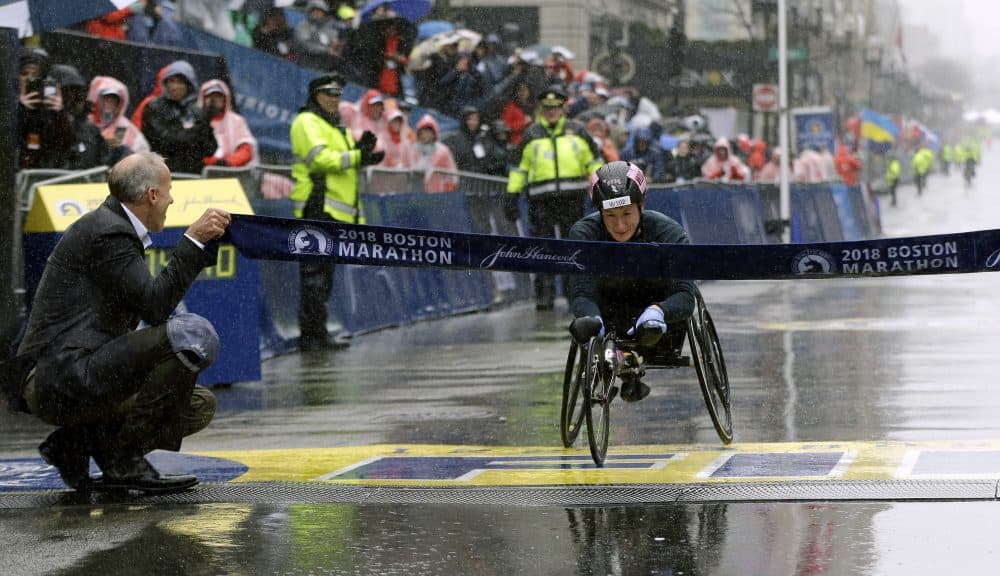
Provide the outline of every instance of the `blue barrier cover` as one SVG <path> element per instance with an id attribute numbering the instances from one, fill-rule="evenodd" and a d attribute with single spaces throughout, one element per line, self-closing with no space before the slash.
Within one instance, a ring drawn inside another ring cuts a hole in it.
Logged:
<path id="1" fill-rule="evenodd" d="M 767 245 L 668 245 L 590 242 L 486 235 L 405 228 L 396 228 L 234 214 L 227 236 L 248 258 L 283 260 L 327 260 L 348 264 L 383 266 L 430 267 L 548 273 L 600 274 L 634 277 L 662 277 L 735 280 L 858 277 L 963 273 L 1000 270 L 1000 229 L 953 234 L 850 242 Z"/>
<path id="2" fill-rule="evenodd" d="M 797 243 L 806 243 L 844 240 L 837 206 L 829 186 L 825 184 L 795 184 L 790 187 L 790 195 L 792 227 L 791 241 Z"/>
<path id="3" fill-rule="evenodd" d="M 763 243 L 767 241 L 764 225 L 764 209 L 754 186 L 699 182 L 680 186 L 653 188 L 647 192 L 645 207 L 665 214 L 677 221 L 685 228 L 692 242 L 703 244 L 724 244 Z"/>
<path id="4" fill-rule="evenodd" d="M 333 293 L 327 304 L 331 317 L 338 319 L 348 332 L 363 332 L 486 307 L 492 303 L 493 293 L 487 273 L 433 268 L 418 269 L 383 266 L 362 266 L 346 265 L 337 267 Z M 363 197 L 367 221 L 389 225 L 412 225 L 468 231 L 470 227 L 464 195 L 460 193 L 442 194 L 405 194 Z M 282 353 L 292 348 L 292 340 L 298 335 L 299 271 L 295 262 L 272 261 L 261 263 L 262 319 L 262 348 L 266 354 Z M 255 213 L 291 219 L 292 210 L 290 200 L 253 202 Z"/>
<path id="5" fill-rule="evenodd" d="M 844 184 L 836 183 L 831 183 L 830 188 L 831 194 L 835 204 L 844 240 L 861 240 L 867 237 L 863 227 L 864 223 L 860 215 L 856 213 L 856 208 L 852 200 L 850 188 Z"/>

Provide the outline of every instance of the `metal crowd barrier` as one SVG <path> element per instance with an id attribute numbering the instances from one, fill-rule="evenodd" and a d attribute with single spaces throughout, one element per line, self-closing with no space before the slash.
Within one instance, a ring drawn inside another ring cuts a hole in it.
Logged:
<path id="1" fill-rule="evenodd" d="M 40 169 L 22 170 L 17 173 L 15 179 L 15 198 L 17 210 L 14 219 L 14 231 L 11 246 L 11 257 L 10 284 L 14 299 L 23 314 L 26 305 L 25 298 L 26 290 L 24 276 L 24 260 L 23 237 L 25 220 L 33 205 L 39 187 L 49 185 L 82 182 L 102 182 L 107 180 L 108 167 L 104 165 L 81 171 L 55 169 Z"/>
<path id="2" fill-rule="evenodd" d="M 403 168 L 389 168 L 373 166 L 365 168 L 362 184 L 362 193 L 377 195 L 403 193 L 418 193 L 424 191 L 424 172 Z"/>

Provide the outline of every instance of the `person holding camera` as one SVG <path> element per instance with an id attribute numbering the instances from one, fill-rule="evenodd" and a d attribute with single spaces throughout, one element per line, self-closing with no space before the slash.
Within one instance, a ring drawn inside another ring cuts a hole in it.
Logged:
<path id="1" fill-rule="evenodd" d="M 27 47 L 22 49 L 20 55 L 18 84 L 19 104 L 18 116 L 19 122 L 19 169 L 60 168 L 73 142 L 73 130 L 64 108 L 61 90 L 54 79 L 49 76 L 50 60 L 46 50 L 39 48 Z"/>
<path id="2" fill-rule="evenodd" d="M 88 99 L 89 83 L 74 66 L 58 64 L 51 67 L 51 75 L 59 85 L 63 102 L 64 112 L 68 118 L 72 129 L 73 141 L 63 160 L 61 167 L 68 170 L 82 170 L 99 166 L 111 166 L 132 153 L 133 149 L 122 143 L 121 139 L 105 138 L 101 130 L 92 120 L 93 108 Z"/>
<path id="3" fill-rule="evenodd" d="M 205 112 L 205 116 L 209 118 L 218 146 L 214 154 L 205 158 L 203 163 L 207 166 L 238 167 L 258 164 L 258 145 L 244 117 L 233 110 L 231 105 L 232 99 L 229 88 L 223 80 L 213 79 L 203 83 L 199 91 L 198 103 Z"/>
<path id="4" fill-rule="evenodd" d="M 163 93 L 149 104 L 142 113 L 142 130 L 153 151 L 164 157 L 171 171 L 199 175 L 204 166 L 204 159 L 214 154 L 218 146 L 211 124 L 211 118 L 199 106 L 197 100 L 198 81 L 193 66 L 185 60 L 178 60 L 169 65 L 163 75 Z"/>
<path id="5" fill-rule="evenodd" d="M 372 132 L 366 130 L 356 144 L 350 131 L 341 125 L 339 105 L 345 82 L 340 74 L 318 76 L 309 83 L 307 102 L 294 119 L 290 131 L 291 148 L 296 160 L 291 167 L 295 185 L 290 195 L 296 218 L 365 224 L 360 194 L 358 169 L 377 164 L 383 160 L 386 152 L 374 150 L 378 139 Z M 334 264 L 329 262 L 303 261 L 300 266 L 300 300 L 299 317 L 300 333 L 299 346 L 302 351 L 329 349 L 338 346 L 328 339 L 326 303 L 333 288 Z"/>

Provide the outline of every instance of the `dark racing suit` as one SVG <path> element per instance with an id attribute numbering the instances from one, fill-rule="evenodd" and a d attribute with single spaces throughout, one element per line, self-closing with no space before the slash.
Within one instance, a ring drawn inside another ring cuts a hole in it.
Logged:
<path id="1" fill-rule="evenodd" d="M 696 287 L 692 281 L 680 280 L 579 275 L 569 277 L 569 296 L 570 308 L 575 318 L 586 316 L 600 316 L 607 331 L 622 337 L 633 326 L 638 316 L 650 305 L 657 304 L 663 309 L 664 318 L 668 325 L 667 337 L 660 340 L 676 349 L 682 345 L 686 329 L 685 324 L 694 309 Z M 689 244 L 689 239 L 681 224 L 657 211 L 643 210 L 637 234 L 628 242 L 664 244 Z M 599 211 L 580 219 L 570 228 L 569 239 L 611 242 L 615 241 L 604 227 Z"/>

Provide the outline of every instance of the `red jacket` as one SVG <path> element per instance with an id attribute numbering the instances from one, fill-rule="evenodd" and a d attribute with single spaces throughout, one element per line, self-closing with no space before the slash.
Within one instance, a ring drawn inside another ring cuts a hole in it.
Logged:
<path id="1" fill-rule="evenodd" d="M 86 30 L 89 34 L 115 40 L 126 40 L 126 31 L 124 26 L 128 18 L 134 14 L 131 7 L 124 8 L 87 21 L 86 26 Z"/>
<path id="2" fill-rule="evenodd" d="M 851 154 L 845 146 L 841 144 L 838 148 L 837 154 L 834 160 L 837 171 L 844 183 L 851 186 L 859 184 L 859 174 L 863 168 L 861 161 Z"/>

